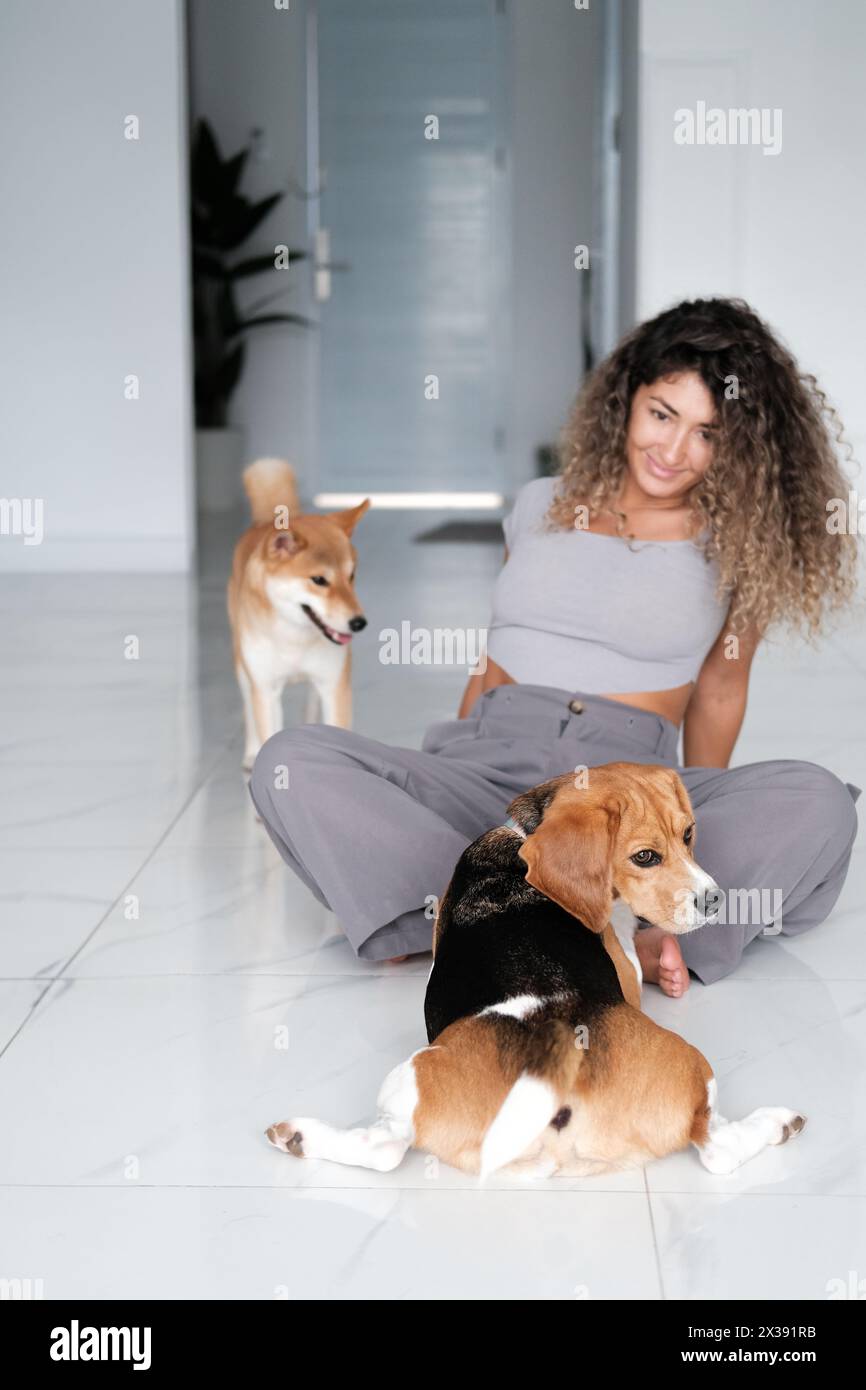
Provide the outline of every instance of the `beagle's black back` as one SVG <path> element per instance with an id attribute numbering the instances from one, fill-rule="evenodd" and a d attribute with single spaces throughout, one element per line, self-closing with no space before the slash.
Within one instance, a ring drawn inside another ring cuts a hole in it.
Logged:
<path id="1" fill-rule="evenodd" d="M 425 1020 L 430 1043 L 451 1023 L 517 996 L 530 995 L 546 1001 L 543 1011 L 533 1013 L 533 1025 L 548 1017 L 561 1018 L 572 1026 L 591 1023 L 599 1013 L 624 1001 L 614 965 L 599 935 L 525 881 L 526 865 L 518 853 L 523 842 L 519 834 L 499 826 L 478 838 L 461 856 L 439 910 L 436 955 L 425 998 Z"/>

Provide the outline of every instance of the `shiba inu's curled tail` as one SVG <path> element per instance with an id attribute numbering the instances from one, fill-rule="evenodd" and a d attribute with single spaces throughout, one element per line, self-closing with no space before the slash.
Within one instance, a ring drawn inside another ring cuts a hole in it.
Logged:
<path id="1" fill-rule="evenodd" d="M 252 518 L 255 523 L 273 522 L 275 518 L 275 508 L 288 507 L 288 523 L 300 512 L 295 472 L 288 460 L 276 458 L 262 458 L 253 462 L 244 470 L 243 477 L 244 488 L 251 505 Z"/>

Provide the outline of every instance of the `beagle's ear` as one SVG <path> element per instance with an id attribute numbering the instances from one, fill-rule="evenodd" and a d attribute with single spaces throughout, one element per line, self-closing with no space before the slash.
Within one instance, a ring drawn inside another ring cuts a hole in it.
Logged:
<path id="1" fill-rule="evenodd" d="M 507 808 L 512 819 L 525 835 L 534 834 L 557 793 L 569 782 L 573 783 L 573 778 L 569 775 L 563 775 L 529 789 L 516 797 Z"/>
<path id="2" fill-rule="evenodd" d="M 694 813 L 688 792 L 679 774 L 671 769 L 665 769 L 670 775 L 670 779 L 674 795 L 681 810 L 694 819 Z"/>
<path id="3" fill-rule="evenodd" d="M 537 829 L 527 836 L 518 853 L 527 865 L 526 881 L 578 919 L 593 932 L 602 933 L 610 920 L 613 901 L 612 856 L 619 823 L 619 810 L 589 800 L 581 801 L 588 794 L 577 792 L 556 797 L 551 801 Z"/>

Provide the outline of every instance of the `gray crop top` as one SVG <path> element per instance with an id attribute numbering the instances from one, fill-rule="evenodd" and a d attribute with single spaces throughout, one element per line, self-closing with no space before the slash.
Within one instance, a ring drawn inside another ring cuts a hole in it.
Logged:
<path id="1" fill-rule="evenodd" d="M 599 694 L 643 692 L 671 689 L 693 681 L 724 623 L 730 602 L 714 598 L 718 572 L 692 541 L 632 541 L 579 529 L 544 531 L 541 524 L 553 498 L 557 478 L 548 477 L 531 480 L 521 488 L 503 525 L 509 556 L 495 584 L 487 654 L 516 681 Z"/>

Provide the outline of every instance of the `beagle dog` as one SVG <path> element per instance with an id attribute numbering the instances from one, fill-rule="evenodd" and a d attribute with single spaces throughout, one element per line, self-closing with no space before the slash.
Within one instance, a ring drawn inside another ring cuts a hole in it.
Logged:
<path id="1" fill-rule="evenodd" d="M 325 1158 L 384 1171 L 395 1169 L 411 1145 L 473 1175 L 589 1176 L 643 1164 L 694 1144 L 704 1166 L 714 1174 L 728 1174 L 769 1145 L 781 1144 L 804 1128 L 804 1116 L 783 1107 L 762 1107 L 735 1123 L 724 1120 L 717 1109 L 717 1085 L 710 1065 L 698 1050 L 640 1012 L 641 971 L 632 941 L 638 918 L 679 935 L 707 922 L 720 890 L 694 860 L 695 822 L 687 791 L 677 773 L 665 767 L 617 762 L 589 769 L 585 788 L 567 773 L 519 795 L 510 805 L 510 822 L 485 833 L 463 852 L 438 910 L 434 933 L 434 962 L 426 992 L 425 1015 L 429 1044 L 390 1072 L 379 1091 L 377 1119 L 370 1126 L 343 1131 L 306 1117 L 291 1119 L 266 1130 L 272 1145 L 297 1157 Z"/>

